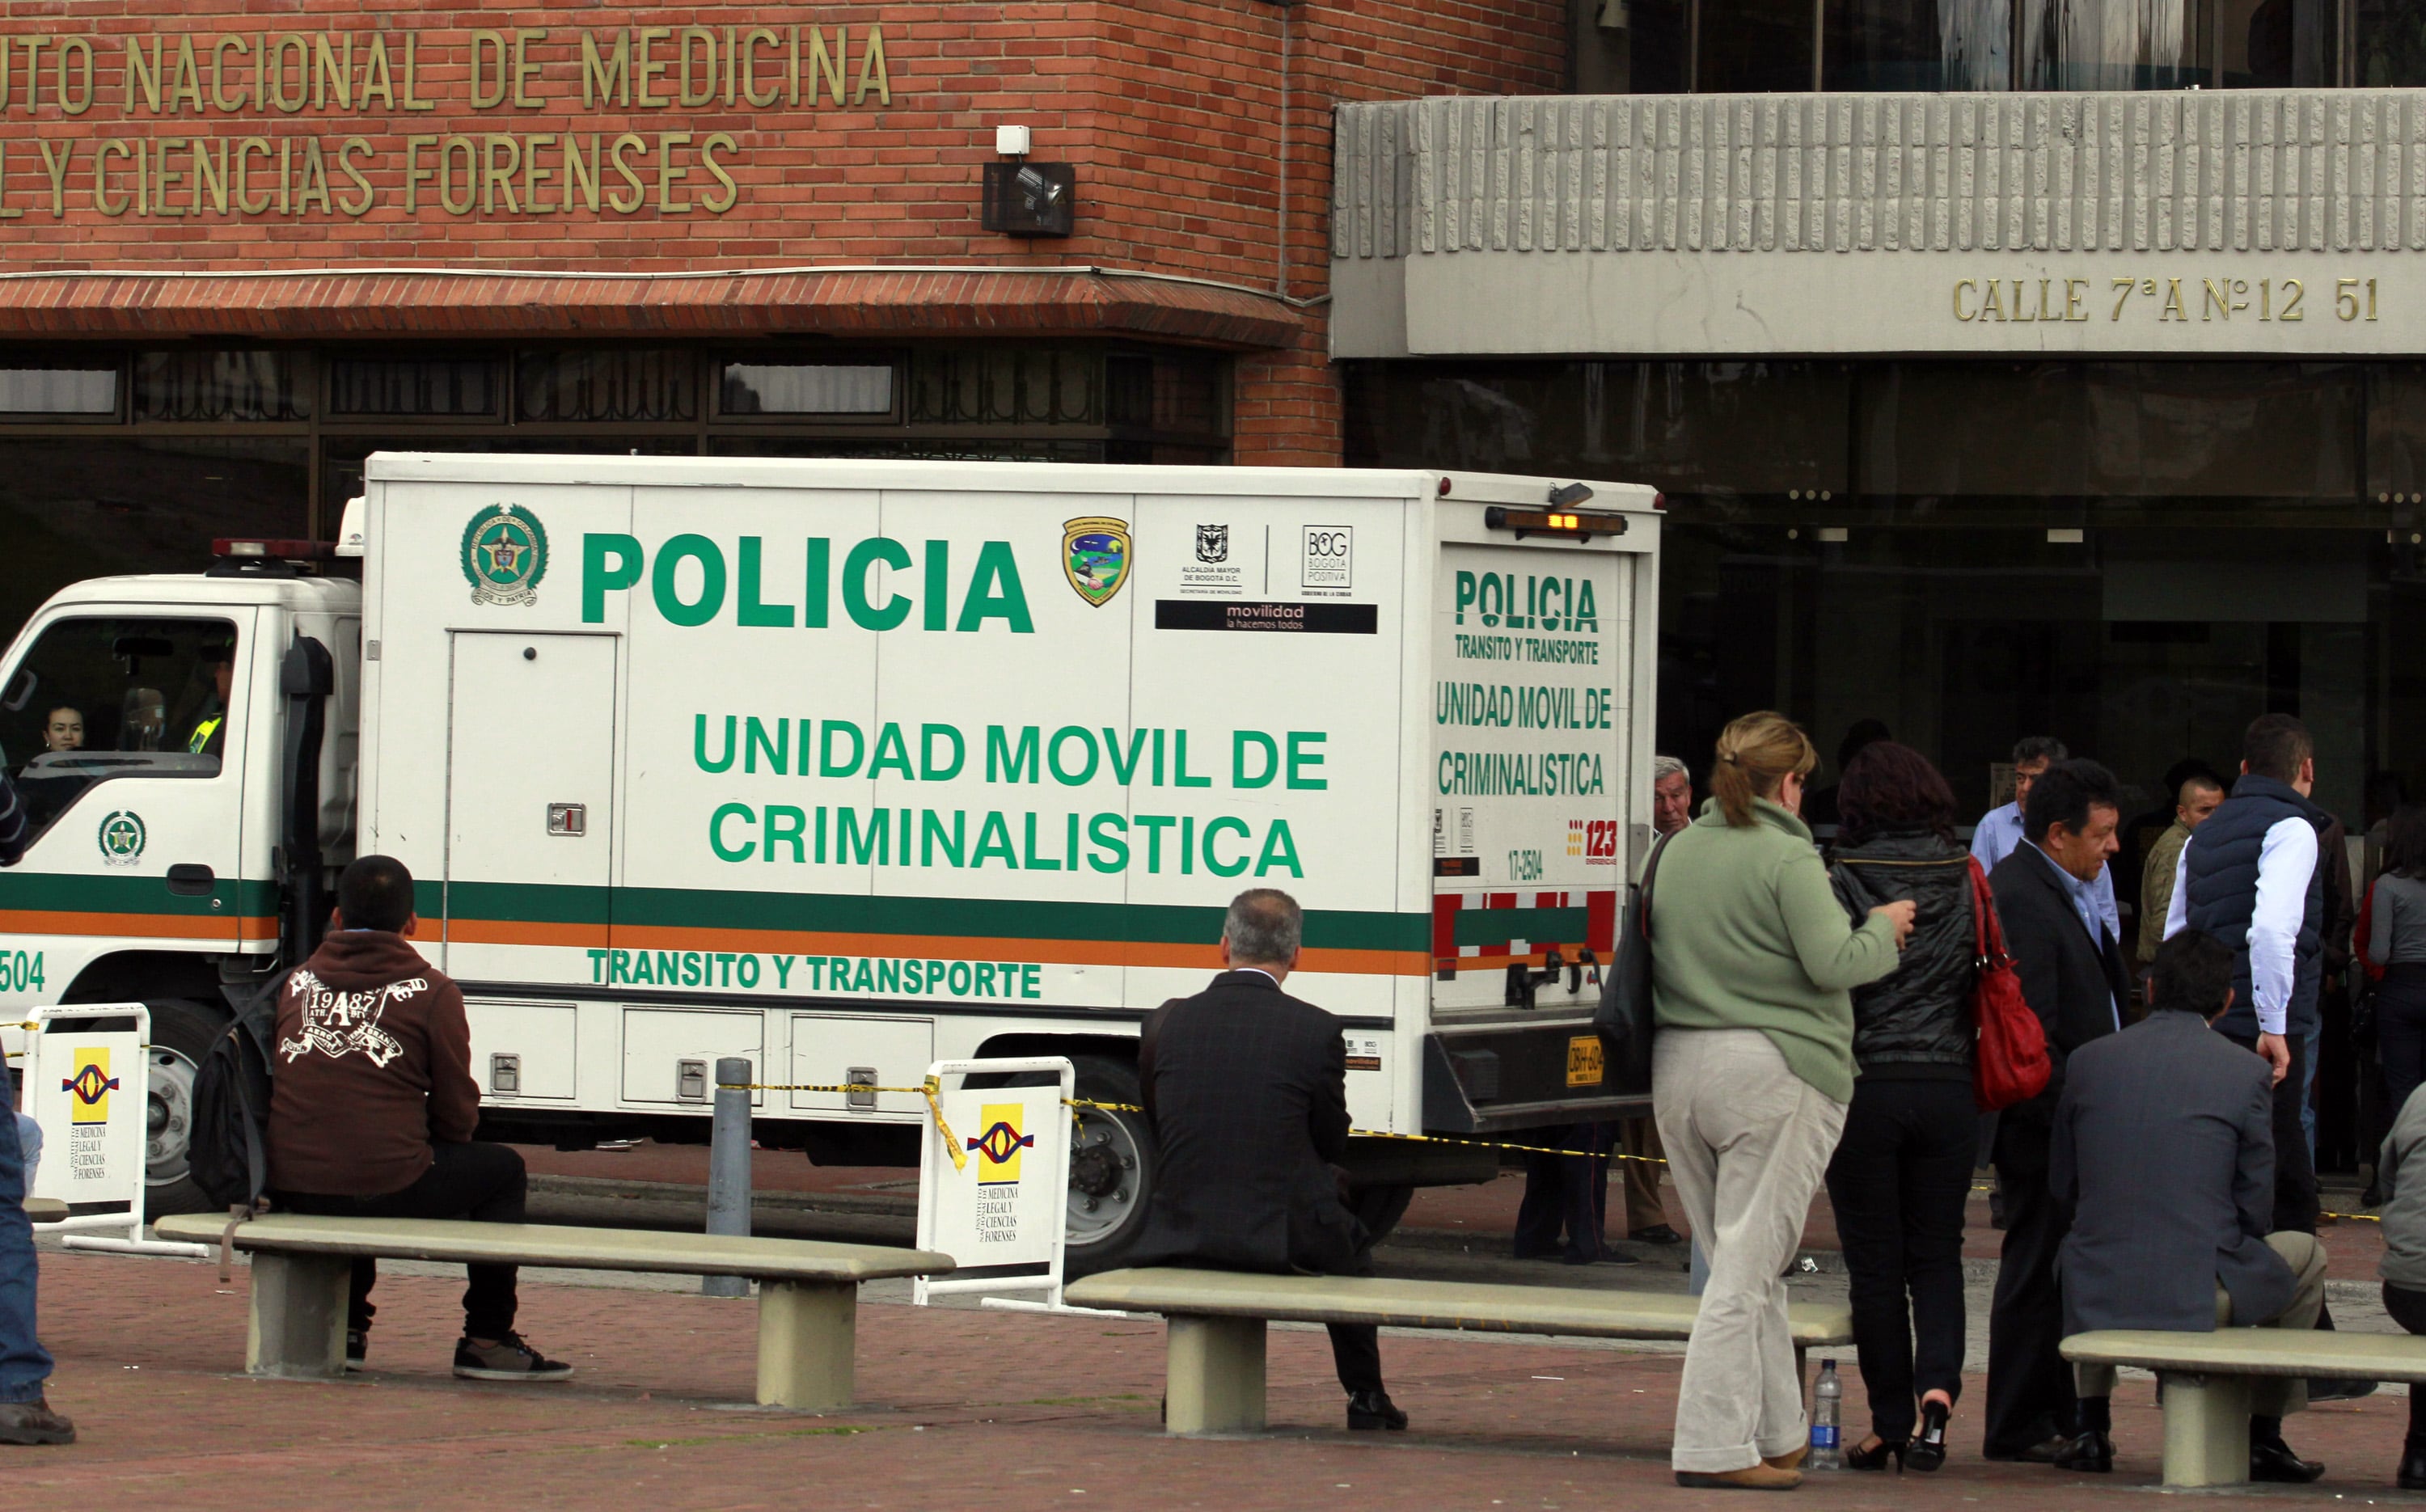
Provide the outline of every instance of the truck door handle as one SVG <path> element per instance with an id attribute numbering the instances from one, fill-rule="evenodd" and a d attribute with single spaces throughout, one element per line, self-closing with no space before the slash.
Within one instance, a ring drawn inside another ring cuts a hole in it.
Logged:
<path id="1" fill-rule="evenodd" d="M 211 895 L 215 888 L 215 873 L 209 865 L 185 863 L 171 865 L 167 872 L 167 888 L 172 895 L 197 897 Z"/>

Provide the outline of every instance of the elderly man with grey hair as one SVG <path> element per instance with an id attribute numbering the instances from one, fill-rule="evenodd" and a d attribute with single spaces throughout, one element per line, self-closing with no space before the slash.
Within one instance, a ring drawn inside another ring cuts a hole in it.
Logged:
<path id="1" fill-rule="evenodd" d="M 1343 1199 L 1343 1159 L 1350 1125 L 1345 1097 L 1346 1056 L 1340 1027 L 1334 1016 L 1282 990 L 1301 956 L 1303 916 L 1294 898 L 1275 889 L 1242 892 L 1230 905 L 1219 950 L 1225 969 L 1198 995 L 1164 1004 L 1142 1025 L 1139 1060 L 1142 1100 L 1157 1140 L 1156 1178 L 1144 1231 L 1130 1257 L 1131 1264 L 1185 1264 L 1265 1273 L 1365 1274 L 1373 1235 L 1396 1220 L 1406 1195 L 1375 1196 L 1363 1213 Z M 1404 1429 L 1409 1420 L 1387 1396 L 1381 1373 L 1377 1328 L 1332 1324 L 1330 1332 L 1350 1429 Z"/>
<path id="2" fill-rule="evenodd" d="M 1627 1236 L 1634 1241 L 1665 1246 L 1681 1243 L 1685 1236 L 1669 1221 L 1659 1189 L 1665 1158 L 1655 1121 L 1648 1117 L 1625 1120 L 1620 1127 Z M 1690 773 L 1682 760 L 1662 753 L 1654 757 L 1652 820 L 1656 834 L 1662 838 L 1675 834 L 1692 822 L 1693 790 Z"/>

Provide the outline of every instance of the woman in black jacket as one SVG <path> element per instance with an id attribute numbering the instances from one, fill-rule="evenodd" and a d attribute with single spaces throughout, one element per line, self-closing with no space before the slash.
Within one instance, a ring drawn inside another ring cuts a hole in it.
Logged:
<path id="1" fill-rule="evenodd" d="M 1872 1433 L 1843 1456 L 1848 1469 L 1880 1471 L 1892 1456 L 1900 1468 L 1934 1472 L 1944 1460 L 1947 1420 L 1960 1390 L 1966 1327 L 1961 1247 L 1979 1119 L 1972 1086 L 1975 1030 L 1970 1001 L 1977 969 L 1969 853 L 1953 836 L 1953 796 L 1942 776 L 1916 749 L 1883 741 L 1865 748 L 1842 773 L 1838 795 L 1841 828 L 1831 859 L 1832 882 L 1854 921 L 1880 905 L 1910 898 L 1918 911 L 1900 966 L 1891 976 L 1852 991 L 1858 1083 L 1826 1180 L 1849 1275 L 1858 1360 L 1872 1409 Z"/>

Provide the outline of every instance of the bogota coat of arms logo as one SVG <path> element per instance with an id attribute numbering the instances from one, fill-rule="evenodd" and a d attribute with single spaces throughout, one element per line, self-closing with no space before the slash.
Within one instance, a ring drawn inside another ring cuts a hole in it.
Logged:
<path id="1" fill-rule="evenodd" d="M 461 542 L 460 562 L 476 604 L 506 606 L 526 605 L 535 602 L 536 588 L 546 571 L 548 549 L 546 532 L 534 515 L 510 504 L 501 503 L 475 514 L 467 523 Z"/>
<path id="2" fill-rule="evenodd" d="M 1091 605 L 1101 606 L 1117 594 L 1125 580 L 1131 558 L 1131 539 L 1127 522 L 1111 518 L 1087 517 L 1065 522 L 1062 566 L 1074 590 Z"/>

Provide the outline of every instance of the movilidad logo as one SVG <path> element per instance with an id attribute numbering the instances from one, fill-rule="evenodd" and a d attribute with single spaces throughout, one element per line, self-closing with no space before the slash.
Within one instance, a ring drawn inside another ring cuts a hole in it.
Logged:
<path id="1" fill-rule="evenodd" d="M 535 589 L 545 574 L 548 550 L 546 533 L 536 517 L 513 505 L 501 503 L 476 514 L 466 525 L 461 543 L 460 562 L 476 603 L 504 606 L 526 605 L 535 602 Z"/>
<path id="2" fill-rule="evenodd" d="M 133 811 L 114 811 L 104 816 L 97 832 L 97 843 L 105 864 L 116 866 L 133 866 L 139 861 L 147 842 L 147 830 L 143 821 Z"/>
<path id="3" fill-rule="evenodd" d="M 1117 519 L 1088 517 L 1066 522 L 1063 547 L 1063 566 L 1072 587 L 1089 604 L 1099 607 L 1115 596 L 1124 582 L 1130 563 L 1131 541 L 1127 523 Z"/>

